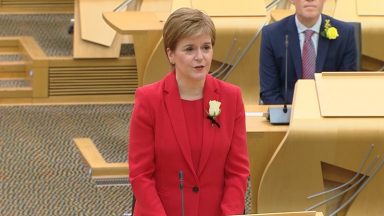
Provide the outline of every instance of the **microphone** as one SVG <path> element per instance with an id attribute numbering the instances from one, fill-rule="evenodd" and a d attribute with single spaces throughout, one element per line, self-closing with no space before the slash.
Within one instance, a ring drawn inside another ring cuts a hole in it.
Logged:
<path id="1" fill-rule="evenodd" d="M 288 82 L 287 84 L 288 76 L 288 49 L 289 41 L 287 33 L 285 36 L 285 70 L 284 91 L 284 104 L 283 108 L 279 107 L 270 107 L 268 110 L 268 114 L 267 118 L 271 124 L 281 125 L 285 125 L 289 124 L 291 113 L 291 108 L 287 107 L 288 99 Z"/>
<path id="2" fill-rule="evenodd" d="M 181 198 L 181 216 L 184 216 L 184 191 L 183 193 L 184 185 L 184 175 L 182 170 L 179 170 L 179 186 Z"/>

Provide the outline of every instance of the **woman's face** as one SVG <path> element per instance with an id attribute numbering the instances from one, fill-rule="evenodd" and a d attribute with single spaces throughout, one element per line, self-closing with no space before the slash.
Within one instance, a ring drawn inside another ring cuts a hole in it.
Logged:
<path id="1" fill-rule="evenodd" d="M 172 51 L 167 47 L 167 55 L 169 59 L 170 63 L 175 65 L 176 76 L 185 82 L 193 82 L 200 81 L 204 80 L 210 69 L 213 56 L 213 48 L 211 38 L 208 34 L 200 34 L 193 36 L 184 38 L 179 41 L 174 51 Z"/>

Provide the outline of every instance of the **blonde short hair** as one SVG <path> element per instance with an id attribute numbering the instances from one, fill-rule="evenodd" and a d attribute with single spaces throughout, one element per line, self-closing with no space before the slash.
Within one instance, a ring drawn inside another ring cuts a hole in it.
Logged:
<path id="1" fill-rule="evenodd" d="M 200 34 L 206 34 L 210 35 L 211 39 L 212 45 L 214 45 L 216 36 L 216 30 L 213 22 L 209 16 L 201 11 L 196 9 L 189 8 L 183 7 L 185 8 L 180 8 L 173 12 L 168 18 L 163 28 L 163 38 L 165 51 L 168 47 L 172 51 L 174 51 L 179 41 L 184 38 Z"/>

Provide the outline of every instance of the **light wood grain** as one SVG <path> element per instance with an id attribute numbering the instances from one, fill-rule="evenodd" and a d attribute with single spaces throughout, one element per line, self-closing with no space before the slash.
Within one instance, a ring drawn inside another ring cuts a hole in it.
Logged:
<path id="1" fill-rule="evenodd" d="M 384 16 L 384 1 L 380 0 L 356 0 L 357 6 L 356 4 L 357 10 L 357 14 L 360 16 Z"/>
<path id="2" fill-rule="evenodd" d="M 234 17 L 238 16 L 240 17 L 244 17 L 251 16 L 249 17 L 260 16 L 265 16 L 266 14 L 264 2 L 260 0 L 241 0 L 234 4 L 233 1 L 213 0 L 208 1 L 204 0 L 196 0 L 191 2 L 192 7 L 206 12 L 209 16 L 214 17 Z"/>
<path id="3" fill-rule="evenodd" d="M 362 27 L 362 54 L 382 61 L 384 63 L 384 50 L 382 45 L 382 41 L 384 37 L 384 16 L 363 16 L 358 14 L 357 1 L 359 0 L 337 0 L 334 16 L 335 18 L 351 22 L 360 22 Z M 370 10 L 374 11 L 377 5 L 372 5 L 368 3 L 364 0 L 362 4 L 365 4 L 364 8 L 369 11 Z M 380 10 L 380 7 L 377 8 Z"/>
<path id="4" fill-rule="evenodd" d="M 91 139 L 87 138 L 75 138 L 74 141 L 76 146 L 80 152 L 87 165 L 91 168 L 92 172 L 92 178 L 105 177 L 127 176 L 129 171 L 128 164 L 127 162 L 123 163 L 107 163 L 94 144 Z"/>
<path id="5" fill-rule="evenodd" d="M 384 100 L 372 100 L 371 95 L 375 95 L 380 92 L 384 92 L 384 73 L 380 72 L 325 72 L 316 74 L 315 73 L 316 87 L 320 108 L 321 115 L 324 117 L 384 117 Z"/>
<path id="6" fill-rule="evenodd" d="M 80 21 L 81 35 L 82 40 L 86 40 L 106 46 L 111 46 L 116 35 L 116 31 L 115 31 L 103 20 L 102 15 L 103 12 L 110 11 L 112 12 L 121 2 L 120 0 L 79 0 Z M 126 22 L 129 20 L 125 20 Z"/>
<path id="7" fill-rule="evenodd" d="M 79 2 L 81 0 L 75 0 L 75 7 L 74 11 L 75 17 L 73 41 L 73 57 L 77 59 L 102 58 L 118 58 L 120 55 L 121 43 L 122 39 L 121 35 L 117 35 L 113 41 L 112 45 L 109 47 L 95 43 L 90 42 L 82 39 L 81 36 L 81 20 Z"/>
<path id="8" fill-rule="evenodd" d="M 361 162 L 372 144 L 376 145 L 368 161 L 372 161 L 374 156 L 384 154 L 384 139 L 382 135 L 384 131 L 384 118 L 355 117 L 325 118 L 321 116 L 314 80 L 299 80 L 296 86 L 293 105 L 291 123 L 287 134 L 284 140 L 278 147 L 267 167 L 261 181 L 258 197 L 258 206 L 259 212 L 299 211 L 324 200 L 324 195 L 311 199 L 306 198 L 310 195 L 325 190 L 324 177 L 329 175 L 323 174 L 322 163 L 326 163 L 342 170 L 357 172 Z M 382 183 L 384 179 L 384 171 L 380 170 L 377 174 L 356 197 L 346 210 L 344 216 L 367 215 L 381 215 L 384 210 L 381 199 L 384 194 L 384 188 Z M 315 209 L 326 213 L 326 207 L 322 206 Z"/>

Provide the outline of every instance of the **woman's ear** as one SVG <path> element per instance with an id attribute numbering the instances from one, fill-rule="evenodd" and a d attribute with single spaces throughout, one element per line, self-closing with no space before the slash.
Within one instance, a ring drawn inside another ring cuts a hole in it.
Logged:
<path id="1" fill-rule="evenodd" d="M 171 49 L 169 48 L 167 48 L 166 51 L 167 56 L 170 63 L 170 64 L 174 65 L 175 64 L 173 56 L 173 53 Z"/>

